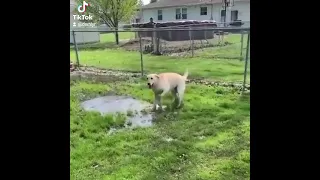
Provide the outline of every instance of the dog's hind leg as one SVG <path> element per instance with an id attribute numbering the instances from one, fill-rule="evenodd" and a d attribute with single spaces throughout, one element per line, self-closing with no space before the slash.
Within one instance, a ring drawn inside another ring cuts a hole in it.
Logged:
<path id="1" fill-rule="evenodd" d="M 177 88 L 177 95 L 179 102 L 177 106 L 178 107 L 180 107 L 183 100 L 183 98 L 185 90 L 185 84 L 181 84 L 183 85 L 179 85 Z"/>
<path id="2" fill-rule="evenodd" d="M 175 88 L 172 90 L 171 89 L 172 96 L 173 94 L 174 99 L 172 103 L 173 104 L 175 104 L 177 101 L 179 97 L 178 98 L 177 91 L 177 87 Z"/>

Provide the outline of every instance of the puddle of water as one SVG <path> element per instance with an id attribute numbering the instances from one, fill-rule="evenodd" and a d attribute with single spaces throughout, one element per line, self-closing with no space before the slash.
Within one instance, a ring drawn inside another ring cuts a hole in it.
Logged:
<path id="1" fill-rule="evenodd" d="M 152 125 L 152 120 L 154 119 L 153 114 L 149 114 L 141 113 L 141 111 L 147 108 L 151 107 L 149 103 L 138 100 L 131 97 L 125 96 L 103 96 L 105 97 L 100 97 L 86 101 L 81 104 L 84 109 L 88 111 L 97 111 L 101 113 L 102 115 L 112 113 L 118 113 L 116 112 L 128 114 L 127 113 L 128 111 L 133 112 L 132 115 L 127 118 L 128 119 L 126 123 L 126 124 L 130 124 L 131 127 L 147 127 Z"/>

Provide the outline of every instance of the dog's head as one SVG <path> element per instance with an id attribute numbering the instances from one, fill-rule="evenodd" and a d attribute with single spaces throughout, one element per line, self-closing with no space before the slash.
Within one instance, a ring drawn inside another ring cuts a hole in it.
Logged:
<path id="1" fill-rule="evenodd" d="M 159 79 L 160 78 L 159 75 L 155 74 L 151 74 L 147 75 L 147 82 L 148 80 L 147 84 L 150 89 L 153 87 L 153 86 Z"/>

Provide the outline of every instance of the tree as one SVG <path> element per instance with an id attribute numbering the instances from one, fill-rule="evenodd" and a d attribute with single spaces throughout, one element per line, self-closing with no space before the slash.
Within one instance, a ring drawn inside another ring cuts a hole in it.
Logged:
<path id="1" fill-rule="evenodd" d="M 143 0 L 138 0 L 138 6 L 139 8 L 143 6 L 144 4 L 143 5 Z"/>
<path id="2" fill-rule="evenodd" d="M 111 28 L 115 28 L 116 31 L 118 28 L 119 22 L 124 22 L 130 20 L 135 13 L 137 8 L 138 0 L 90 0 L 89 4 L 91 4 L 86 9 L 85 15 L 92 15 L 92 21 L 97 22 L 102 22 L 109 26 Z M 115 35 L 116 43 L 119 44 L 119 35 L 117 31 L 115 33 Z M 82 4 L 84 0 L 77 0 L 78 4 Z M 82 15 L 84 13 L 78 13 Z"/>

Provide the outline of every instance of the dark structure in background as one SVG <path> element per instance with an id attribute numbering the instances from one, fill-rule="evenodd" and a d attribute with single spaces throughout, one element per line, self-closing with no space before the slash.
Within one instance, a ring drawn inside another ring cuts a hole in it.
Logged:
<path id="1" fill-rule="evenodd" d="M 152 43 L 149 51 L 153 51 L 154 54 L 161 54 L 160 51 L 160 39 L 167 41 L 171 41 L 202 40 L 213 39 L 215 33 L 211 30 L 204 30 L 207 28 L 212 28 L 217 27 L 216 23 L 212 21 L 188 21 L 170 22 L 158 23 L 154 23 L 152 18 L 150 18 L 150 22 L 146 23 L 136 24 L 132 24 L 132 27 L 135 28 L 164 29 L 170 29 L 165 31 L 156 31 L 142 32 L 138 32 L 138 36 L 139 36 L 141 40 L 141 37 L 151 37 L 152 41 Z M 190 31 L 171 31 L 169 30 L 171 29 L 190 29 Z M 201 29 L 203 30 L 196 31 L 192 31 L 193 27 L 195 29 Z M 149 48 L 145 47 L 145 49 L 149 49 Z"/>
<path id="2" fill-rule="evenodd" d="M 132 24 L 133 29 L 134 28 L 154 28 L 173 29 L 188 29 L 192 28 L 197 29 L 214 28 L 218 26 L 216 23 L 212 21 L 180 21 L 178 22 L 174 22 L 154 23 L 150 23 Z M 167 30 L 169 31 L 157 31 L 156 33 L 156 37 L 167 41 L 181 41 L 190 40 L 190 32 L 188 31 L 173 31 Z M 198 31 L 191 31 L 191 35 L 193 40 L 200 40 L 211 39 L 214 37 L 214 33 L 211 29 L 211 31 L 207 30 L 200 30 Z M 138 35 L 142 37 L 152 37 L 154 36 L 154 32 L 139 32 Z"/>

